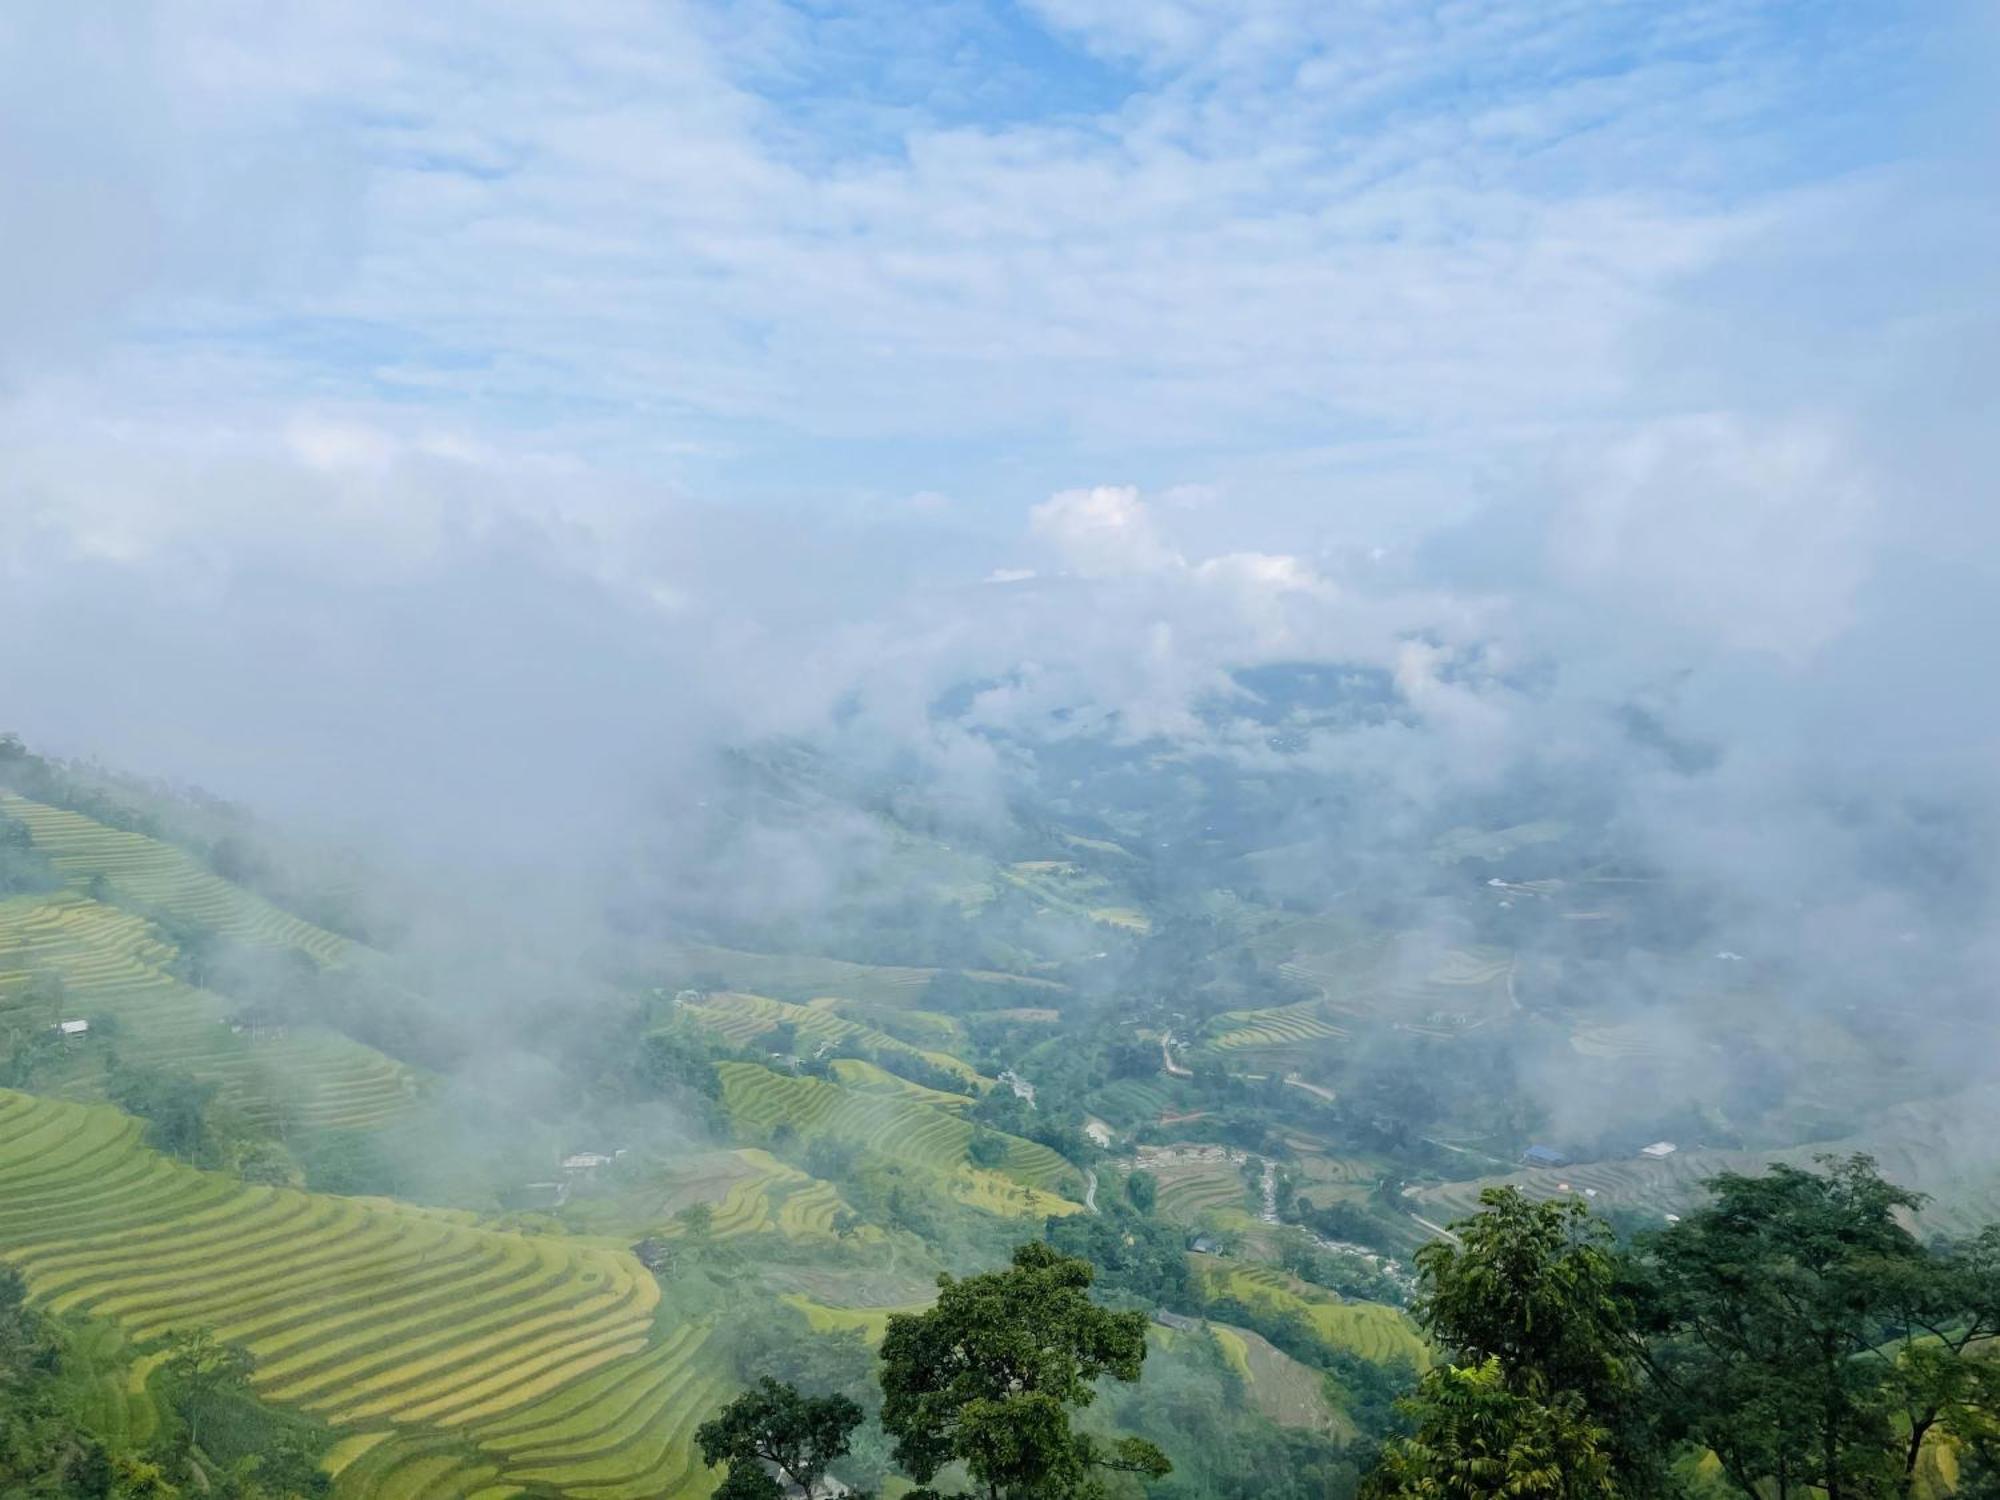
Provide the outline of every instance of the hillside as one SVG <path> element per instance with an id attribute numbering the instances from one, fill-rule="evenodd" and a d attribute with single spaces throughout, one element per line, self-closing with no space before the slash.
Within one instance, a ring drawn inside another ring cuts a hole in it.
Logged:
<path id="1" fill-rule="evenodd" d="M 304 1446 L 342 1500 L 699 1499 L 717 1482 L 691 1452 L 692 1430 L 735 1391 L 775 1366 L 864 1390 L 889 1317 L 927 1306 L 938 1277 L 996 1265 L 1020 1239 L 1043 1237 L 1094 1263 L 1101 1298 L 1152 1318 L 1148 1382 L 1092 1419 L 1148 1437 L 1217 1496 L 1276 1444 L 1335 1470 L 1389 1428 L 1395 1398 L 1434 1357 L 1408 1312 L 1412 1250 L 1501 1181 L 1661 1224 L 1697 1200 L 1704 1175 L 1861 1149 L 1925 1192 L 1924 1228 L 1963 1233 L 1992 1212 L 1997 1188 L 1981 1157 L 1991 1090 L 1912 1094 L 1913 1072 L 1884 1062 L 1842 1097 L 1866 1049 L 1833 1017 L 1788 1033 L 1823 1065 L 1774 1091 L 1691 1077 L 1688 1104 L 1633 1093 L 1587 1165 L 1512 1170 L 1542 1127 L 1528 1071 L 1548 1067 L 1619 1089 L 1672 1063 L 1653 1018 L 1589 999 L 1590 956 L 1548 953 L 1536 926 L 1564 922 L 1566 823 L 1532 819 L 1438 834 L 1424 909 L 1298 911 L 1240 883 L 1255 848 L 1156 856 L 1142 816 L 1033 819 L 988 842 L 916 828 L 893 833 L 838 919 L 711 931 L 696 919 L 601 929 L 515 978 L 508 911 L 491 914 L 501 958 L 380 946 L 300 916 L 276 897 L 307 889 L 191 833 L 214 819 L 44 770 L 35 797 L 0 791 L 0 1020 L 7 1042 L 0 1120 L 0 1260 L 22 1271 L 30 1305 L 67 1330 L 77 1420 L 137 1453 L 185 1439 L 193 1408 L 164 1370 L 177 1342 L 197 1332 L 248 1356 L 235 1422 Z M 775 755 L 758 769 L 760 817 L 825 819 L 853 796 L 872 827 L 899 828 L 876 793 Z M 1761 1057 L 1786 1028 L 1737 1002 L 1738 988 L 1694 989 L 1677 1016 Z M 895 1483 L 879 1434 L 843 1463 L 844 1482 L 879 1490 Z M 1859 1127 L 1808 1134 L 1840 1096 Z M 1627 1146 L 1671 1131 L 1683 1148 L 1658 1160 Z M 1244 815 L 1237 842 L 1268 837 L 1268 820 Z M 871 909 L 891 888 L 907 930 Z M 1217 1413 L 1199 1440 L 1175 1411 Z"/>
<path id="2" fill-rule="evenodd" d="M 56 1313 L 89 1313 L 139 1345 L 180 1329 L 204 1326 L 255 1355 L 257 1394 L 324 1419 L 339 1437 L 336 1467 L 367 1457 L 367 1486 L 348 1478 L 348 1492 L 396 1494 L 412 1472 L 465 1487 L 542 1480 L 579 1493 L 643 1496 L 689 1476 L 686 1436 L 716 1386 L 669 1380 L 699 1345 L 699 1330 L 661 1330 L 655 1281 L 632 1257 L 556 1237 L 508 1235 L 397 1205 L 254 1187 L 178 1165 L 141 1146 L 139 1124 L 116 1111 L 0 1093 L 0 1258 L 21 1269 L 35 1298 Z M 657 1445 L 642 1429 L 575 1421 L 572 1409 L 549 1398 L 592 1376 L 622 1399 L 659 1389 L 658 1420 L 672 1421 L 680 1439 Z"/>

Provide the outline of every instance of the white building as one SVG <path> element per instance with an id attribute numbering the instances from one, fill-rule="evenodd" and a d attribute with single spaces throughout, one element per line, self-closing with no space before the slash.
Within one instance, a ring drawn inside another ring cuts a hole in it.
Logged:
<path id="1" fill-rule="evenodd" d="M 1674 1143 L 1665 1141 L 1658 1141 L 1642 1148 L 1640 1155 L 1650 1158 L 1662 1159 L 1676 1153 L 1677 1147 Z"/>

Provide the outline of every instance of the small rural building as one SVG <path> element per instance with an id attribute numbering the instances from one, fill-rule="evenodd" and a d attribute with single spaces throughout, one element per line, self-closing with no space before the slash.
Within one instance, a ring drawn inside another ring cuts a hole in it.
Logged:
<path id="1" fill-rule="evenodd" d="M 1529 1146 L 1522 1154 L 1522 1162 L 1533 1167 L 1559 1167 L 1568 1164 L 1569 1160 L 1565 1154 L 1551 1146 L 1537 1144 Z"/>
<path id="2" fill-rule="evenodd" d="M 560 1167 L 567 1178 L 591 1178 L 600 1169 L 611 1164 L 615 1157 L 594 1152 L 579 1152 L 563 1158 Z"/>
<path id="3" fill-rule="evenodd" d="M 1162 1326 L 1176 1331 L 1189 1332 L 1199 1329 L 1201 1325 L 1197 1319 L 1165 1310 L 1155 1310 L 1151 1315 L 1153 1321 Z"/>
<path id="4" fill-rule="evenodd" d="M 1656 1159 L 1663 1159 L 1674 1154 L 1677 1150 L 1676 1144 L 1668 1141 L 1657 1141 L 1642 1148 L 1640 1154 L 1645 1157 Z"/>
<path id="5" fill-rule="evenodd" d="M 86 1019 L 61 1020 L 54 1029 L 66 1039 L 81 1039 L 87 1035 L 91 1027 Z"/>

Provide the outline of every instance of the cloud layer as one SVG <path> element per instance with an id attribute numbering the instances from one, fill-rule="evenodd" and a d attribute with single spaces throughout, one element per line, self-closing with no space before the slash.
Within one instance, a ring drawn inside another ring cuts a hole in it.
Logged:
<path id="1" fill-rule="evenodd" d="M 1870 875 L 1871 839 L 1923 797 L 1974 810 L 1995 802 L 1995 349 L 1991 114 L 1964 82 L 1993 41 L 1971 18 L 1728 3 L 1480 7 L 1068 0 L 936 7 L 600 3 L 561 6 L 137 6 L 115 26 L 76 6 L 0 18 L 0 520 L 0 716 L 37 740 L 443 850 L 615 849 L 661 788 L 689 801 L 715 748 L 766 733 L 823 733 L 926 760 L 990 803 L 1004 770 L 991 738 L 1073 725 L 1267 763 L 1274 751 L 1203 713 L 1246 665 L 1324 659 L 1383 675 L 1397 712 L 1288 752 L 1374 788 L 1380 821 L 1354 838 L 1391 848 L 1411 808 L 1436 807 L 1529 765 L 1603 790 L 1634 840 L 1681 867 L 1742 886 L 1765 918 L 1823 882 L 1867 934 L 1905 928 Z M 964 718 L 941 725 L 934 704 L 976 683 Z M 1841 798 L 1881 813 L 1841 824 Z"/>

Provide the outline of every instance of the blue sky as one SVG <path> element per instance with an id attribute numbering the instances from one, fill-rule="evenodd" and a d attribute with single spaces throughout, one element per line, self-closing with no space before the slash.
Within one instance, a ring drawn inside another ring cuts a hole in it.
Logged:
<path id="1" fill-rule="evenodd" d="M 1328 655 L 1393 672 L 1454 765 L 1485 764 L 1548 731 L 1508 695 L 1528 661 L 1586 697 L 1695 671 L 1715 723 L 1862 746 L 1872 731 L 1859 683 L 1915 651 L 1935 670 L 1908 695 L 1944 705 L 1975 665 L 2000 508 L 1993 504 L 1995 27 L 1983 7 L 1688 0 L 1351 0 L 942 0 L 934 5 L 588 0 L 571 3 L 126 3 L 0 9 L 0 504 L 16 544 L 0 557 L 0 685 L 55 742 L 277 780 L 272 749 L 312 757 L 320 721 L 258 743 L 245 721 L 306 681 L 393 721 L 373 684 L 485 679 L 465 629 L 415 641 L 422 601 L 505 632 L 511 588 L 543 682 L 568 686 L 604 640 L 637 641 L 672 690 L 735 731 L 814 723 L 869 678 L 888 724 L 964 677 L 1017 674 L 1016 711 L 1090 699 L 1172 733 L 1230 665 Z M 20 644 L 63 618 L 96 670 L 130 665 L 132 695 L 73 692 L 77 665 Z M 133 716 L 168 661 L 217 686 L 179 721 Z M 1907 624 L 1943 597 L 1973 601 L 1937 643 Z"/>
<path id="2" fill-rule="evenodd" d="M 176 390 L 216 403 L 538 445 L 712 499 L 890 509 L 916 496 L 1014 515 L 1055 488 L 1088 481 L 1257 487 L 1282 471 L 1295 498 L 1319 477 L 1440 465 L 1439 485 L 1518 446 L 1521 430 L 1659 414 L 1633 355 L 1674 299 L 1810 195 L 1841 190 L 1914 154 L 1945 28 L 1901 7 L 1730 3 L 1326 4 L 1285 0 L 795 5 L 126 6 L 129 22 L 10 19 L 16 141 L 44 198 L 73 199 L 80 173 L 109 172 L 122 204 L 34 213 L 23 252 L 69 279 L 86 358 L 170 407 Z M 70 229 L 88 226 L 126 243 L 79 267 Z"/>

